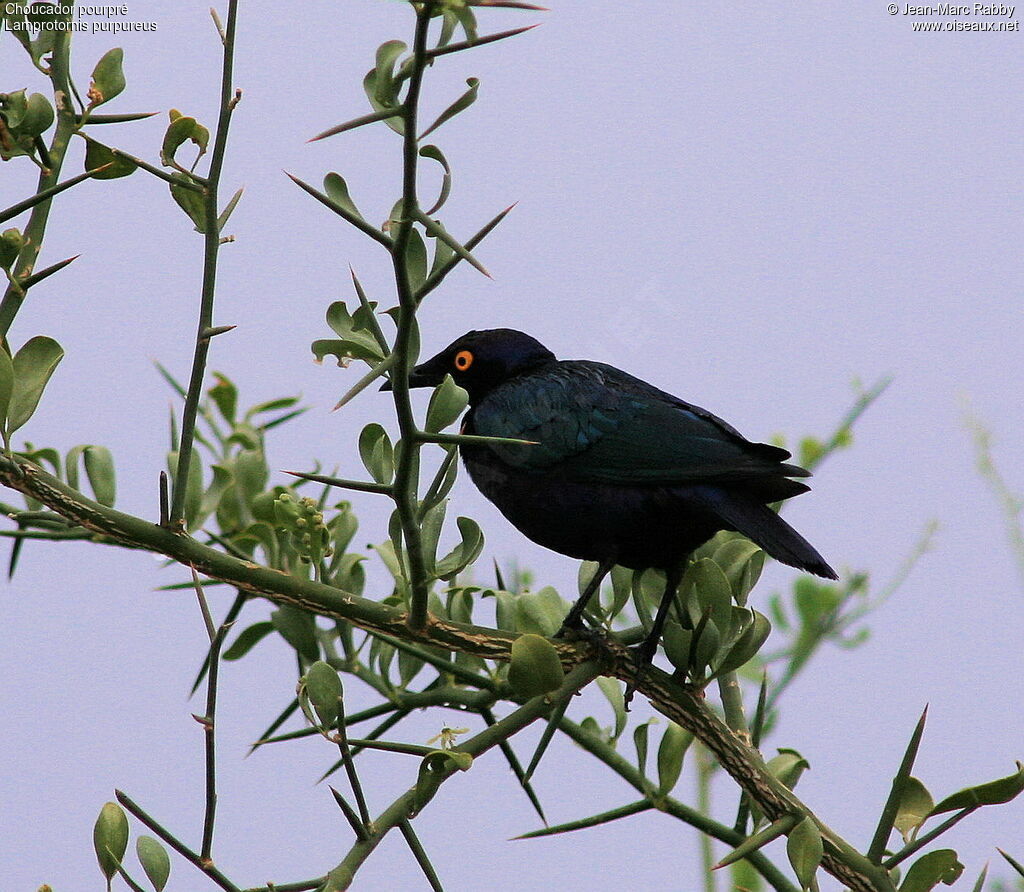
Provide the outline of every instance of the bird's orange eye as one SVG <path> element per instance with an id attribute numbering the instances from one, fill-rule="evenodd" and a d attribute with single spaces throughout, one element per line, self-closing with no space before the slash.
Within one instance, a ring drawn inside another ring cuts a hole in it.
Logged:
<path id="1" fill-rule="evenodd" d="M 461 350 L 454 356 L 454 365 L 457 370 L 462 371 L 466 371 L 472 364 L 474 357 L 472 352 L 468 350 Z"/>

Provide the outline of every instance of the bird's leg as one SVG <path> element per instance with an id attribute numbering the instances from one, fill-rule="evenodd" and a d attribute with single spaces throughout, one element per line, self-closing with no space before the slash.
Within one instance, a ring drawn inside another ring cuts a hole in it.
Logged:
<path id="1" fill-rule="evenodd" d="M 688 560 L 688 556 L 666 569 L 666 586 L 657 612 L 649 633 L 636 650 L 638 669 L 635 682 L 627 686 L 625 693 L 625 702 L 627 710 L 636 687 L 642 680 L 647 668 L 652 664 L 671 606 L 675 600 L 677 590 L 682 578 L 684 569 Z"/>
<path id="2" fill-rule="evenodd" d="M 570 632 L 577 632 L 584 628 L 583 617 L 584 611 L 589 601 L 599 589 L 601 583 L 615 564 L 615 556 L 612 555 L 600 561 L 597 569 L 580 596 L 566 616 L 559 631 L 555 637 L 560 638 L 566 637 Z"/>

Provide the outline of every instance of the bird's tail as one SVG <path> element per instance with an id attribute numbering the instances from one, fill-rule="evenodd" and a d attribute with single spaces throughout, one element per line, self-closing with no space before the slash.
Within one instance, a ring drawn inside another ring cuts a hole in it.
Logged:
<path id="1" fill-rule="evenodd" d="M 743 495 L 708 488 L 706 492 L 714 510 L 732 528 L 746 536 L 763 549 L 767 554 L 781 562 L 827 579 L 838 579 L 836 573 L 809 542 L 768 506 Z"/>

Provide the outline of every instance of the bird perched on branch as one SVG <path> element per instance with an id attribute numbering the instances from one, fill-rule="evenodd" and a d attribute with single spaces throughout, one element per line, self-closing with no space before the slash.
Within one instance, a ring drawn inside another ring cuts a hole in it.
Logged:
<path id="1" fill-rule="evenodd" d="M 560 360 L 533 337 L 510 328 L 469 332 L 410 373 L 410 387 L 438 385 L 448 375 L 470 395 L 462 433 L 532 441 L 528 443 L 460 444 L 461 456 L 473 482 L 516 528 L 533 541 L 559 553 L 599 563 L 597 572 L 567 616 L 562 630 L 581 628 L 584 608 L 614 564 L 636 569 L 657 568 L 666 573 L 666 587 L 651 630 L 637 652 L 642 667 L 652 659 L 690 553 L 720 530 L 739 531 L 777 560 L 825 578 L 838 578 L 818 552 L 768 505 L 808 491 L 808 485 L 790 478 L 810 476 L 807 470 L 785 462 L 791 454 L 776 446 L 748 441 L 723 420 L 608 364 L 583 360 Z"/>

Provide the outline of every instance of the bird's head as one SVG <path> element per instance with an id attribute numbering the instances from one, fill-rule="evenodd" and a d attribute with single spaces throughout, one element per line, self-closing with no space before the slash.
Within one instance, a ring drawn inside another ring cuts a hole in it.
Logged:
<path id="1" fill-rule="evenodd" d="M 468 392 L 470 405 L 474 405 L 497 386 L 512 377 L 544 364 L 555 360 L 554 354 L 534 338 L 522 332 L 511 329 L 493 329 L 470 332 L 462 336 L 432 358 L 415 367 L 410 374 L 409 381 L 411 387 L 437 386 L 449 373 L 455 382 Z"/>

